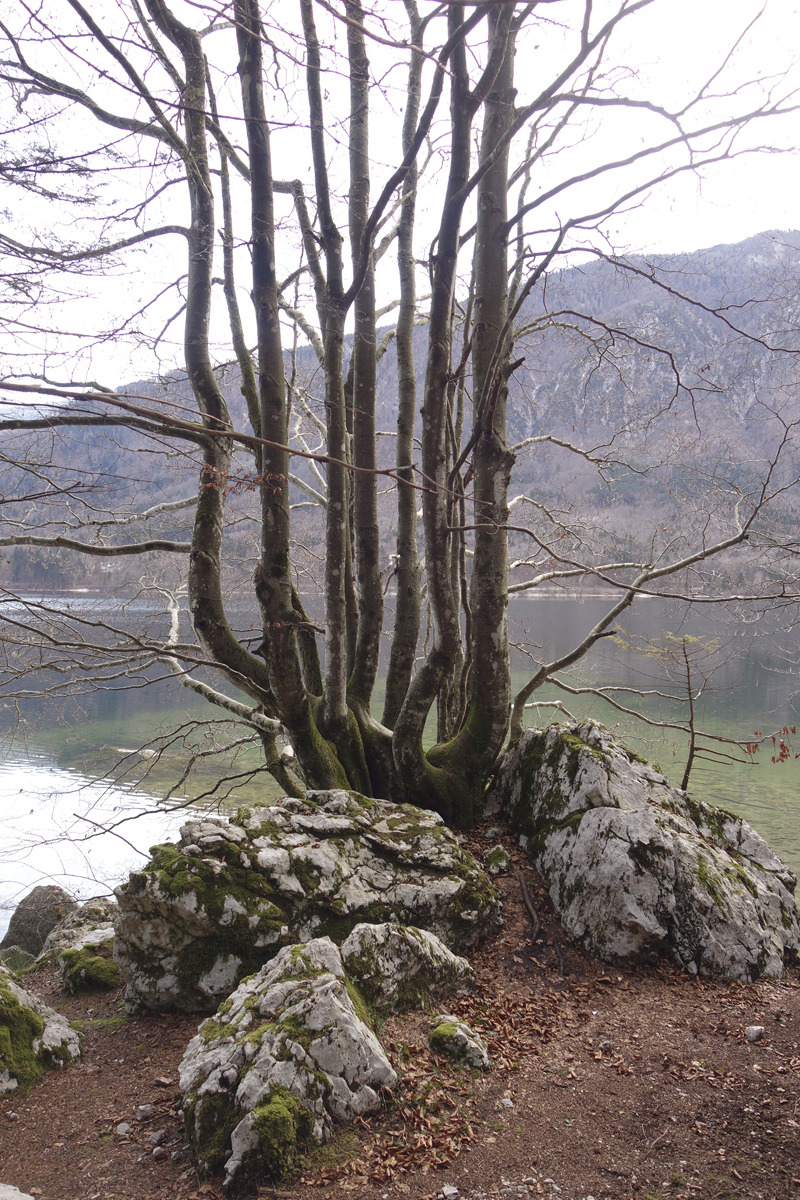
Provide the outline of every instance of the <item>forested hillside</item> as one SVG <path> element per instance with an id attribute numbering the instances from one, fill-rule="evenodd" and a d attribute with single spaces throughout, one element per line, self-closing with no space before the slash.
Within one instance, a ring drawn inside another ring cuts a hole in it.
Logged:
<path id="1" fill-rule="evenodd" d="M 515 354 L 522 361 L 510 380 L 509 439 L 516 456 L 510 495 L 524 495 L 562 515 L 565 525 L 599 528 L 618 554 L 633 554 L 665 517 L 706 493 L 709 479 L 746 490 L 762 466 L 761 455 L 777 413 L 788 422 L 796 420 L 800 331 L 800 233 L 770 231 L 733 246 L 719 246 L 685 255 L 589 259 L 577 266 L 550 272 L 521 315 Z M 102 524 L 102 506 L 124 502 L 134 512 L 196 496 L 199 467 L 196 452 L 120 426 L 111 432 L 78 426 L 64 431 L 53 453 L 61 483 L 98 506 L 98 527 L 106 537 L 111 528 Z M 4 587 L 39 589 L 133 583 L 141 571 L 132 560 L 87 560 L 65 549 L 18 547 L 5 552 L 0 575 Z M 313 349 L 301 335 L 294 362 L 293 446 L 323 454 L 324 375 Z M 377 366 L 378 466 L 393 466 L 397 407 L 397 362 L 391 324 L 381 330 L 386 347 Z M 34 490 L 18 469 L 4 468 L 5 516 L 45 530 L 69 517 L 68 503 L 52 493 L 24 501 Z M 308 567 L 308 587 L 313 589 L 314 557 L 323 551 L 322 511 L 311 493 L 291 484 L 300 522 L 298 565 Z M 249 539 L 247 516 L 257 501 L 245 483 L 230 495 L 228 535 L 241 549 L 242 576 L 228 579 L 231 589 L 247 577 L 258 552 Z M 133 381 L 119 394 L 168 400 L 178 414 L 191 419 L 194 405 L 187 381 L 174 374 L 166 379 Z M 156 514 L 148 523 L 149 536 L 190 537 L 192 508 Z M 236 366 L 220 364 L 219 375 L 237 429 L 247 430 L 247 416 Z M 292 469 L 318 496 L 324 486 L 325 468 L 296 457 Z M 421 319 L 414 334 L 418 388 L 422 389 L 428 329 Z M 384 566 L 395 548 L 392 523 L 384 524 Z M 248 453 L 239 449 L 239 473 L 251 471 Z M 584 452 L 577 454 L 540 438 L 557 438 Z M 393 506 L 393 490 L 387 481 L 381 504 Z M 512 555 L 528 550 L 526 539 L 518 537 Z M 292 354 L 285 351 L 286 377 L 292 378 Z M 794 502 L 787 498 L 785 519 L 793 519 Z M 126 529 L 117 527 L 112 536 L 124 541 Z M 526 505 L 525 519 L 535 521 L 536 513 Z"/>

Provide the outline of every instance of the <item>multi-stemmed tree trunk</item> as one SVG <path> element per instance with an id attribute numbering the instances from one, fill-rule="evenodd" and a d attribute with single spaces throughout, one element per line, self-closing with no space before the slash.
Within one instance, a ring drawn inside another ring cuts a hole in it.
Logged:
<path id="1" fill-rule="evenodd" d="M 189 201 L 189 226 L 169 225 L 84 251 L 85 263 L 153 238 L 176 235 L 186 238 L 184 362 L 200 419 L 94 392 L 106 407 L 87 422 L 123 424 L 193 441 L 203 454 L 187 570 L 190 618 L 205 661 L 251 700 L 251 708 L 206 686 L 208 697 L 250 723 L 263 743 L 267 766 L 287 791 L 339 786 L 423 804 L 464 829 L 473 823 L 509 729 L 512 708 L 508 634 L 508 489 L 515 457 L 507 442 L 507 412 L 516 326 L 523 305 L 574 227 L 592 226 L 666 174 L 661 156 L 643 181 L 627 182 L 590 212 L 559 221 L 534 249 L 526 245 L 525 215 L 593 178 L 693 145 L 711 162 L 729 152 L 726 134 L 781 105 L 685 127 L 659 143 L 564 179 L 528 201 L 530 178 L 574 116 L 594 104 L 627 107 L 626 99 L 598 91 L 599 67 L 618 26 L 657 0 L 626 0 L 595 30 L 592 0 L 586 0 L 564 62 L 534 97 L 518 108 L 514 71 L 516 47 L 539 18 L 536 4 L 446 5 L 446 36 L 438 49 L 424 48 L 429 27 L 444 16 L 436 7 L 422 17 L 415 0 L 406 0 L 408 73 L 401 145 L 387 179 L 376 189 L 374 159 L 392 159 L 392 145 L 370 146 L 374 78 L 368 51 L 383 52 L 363 0 L 345 0 L 329 9 L 343 31 L 349 100 L 346 115 L 338 112 L 323 79 L 327 50 L 317 31 L 315 0 L 298 0 L 299 24 L 290 58 L 303 72 L 313 196 L 300 179 L 275 179 L 272 162 L 270 81 L 263 46 L 271 44 L 257 0 L 233 0 L 239 83 L 234 87 L 222 57 L 217 97 L 203 37 L 175 17 L 166 0 L 145 0 L 146 15 L 134 4 L 128 55 L 124 34 L 105 31 L 78 0 L 70 0 L 80 39 L 90 36 L 138 107 L 134 115 L 107 106 L 105 66 L 94 81 L 99 97 L 39 70 L 8 29 L 11 86 L 80 106 L 102 124 L 155 146 L 154 164 L 181 172 Z M 289 405 L 280 311 L 290 311 L 312 338 L 323 372 L 326 446 L 316 459 L 325 472 L 324 662 L 293 580 Z M 376 451 L 377 239 L 395 204 L 399 214 L 396 231 L 398 280 L 396 470 L 396 606 L 382 723 L 372 714 L 385 618 L 379 486 L 385 478 Z M 252 580 L 264 627 L 257 650 L 236 636 L 226 614 L 223 567 L 227 493 L 235 454 L 243 448 L 255 464 L 252 486 L 260 497 L 260 556 Z M 449 106 L 443 161 L 428 268 L 430 284 L 419 459 L 415 466 L 417 388 L 413 341 L 416 310 L 418 156 L 446 102 Z M 517 697 L 512 732 L 517 737 L 531 690 L 587 651 L 645 585 L 743 543 L 770 493 L 766 483 L 758 501 L 728 534 L 668 563 L 611 563 L 602 569 L 623 588 L 619 601 L 572 655 L 543 666 Z M 222 249 L 224 295 L 251 431 L 235 430 L 212 363 L 214 252 Z M 275 194 L 292 198 L 295 248 L 303 247 L 302 276 L 312 287 L 318 330 L 285 299 L 279 271 L 288 257 L 275 216 Z M 237 244 L 248 248 L 255 347 L 249 349 L 237 297 Z M 76 545 L 90 554 L 118 554 L 151 549 L 183 555 L 185 546 L 161 541 L 120 548 Z M 7 423 L 5 428 L 51 429 L 77 418 L 71 413 Z M 423 661 L 418 660 L 423 577 L 432 641 Z M 33 247 L 27 252 L 61 269 L 81 255 Z M 294 748 L 296 775 L 276 751 L 278 729 Z M 425 730 L 432 710 L 438 714 L 439 743 L 426 749 Z M 246 186 L 250 209 L 246 230 L 234 186 Z M 525 179 L 517 210 L 509 212 L 510 181 Z M 527 147 L 510 178 L 510 156 L 520 133 Z M 223 128 L 238 88 L 235 138 Z M 465 253 L 472 258 L 466 304 L 461 277 Z M 346 141 L 345 169 L 332 169 L 340 141 Z M 345 372 L 345 343 L 352 320 L 352 354 Z M 564 576 L 595 570 L 566 563 Z M 14 535 L 17 542 L 42 545 L 42 537 Z M 516 262 L 509 265 L 509 238 L 515 230 Z M 80 405 L 87 395 L 68 388 L 65 394 Z M 172 643 L 163 651 L 174 666 L 177 652 Z M 697 155 L 671 172 L 697 166 Z"/>

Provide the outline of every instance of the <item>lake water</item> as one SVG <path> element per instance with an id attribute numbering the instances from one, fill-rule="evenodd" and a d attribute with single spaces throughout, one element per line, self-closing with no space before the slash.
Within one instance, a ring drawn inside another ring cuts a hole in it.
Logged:
<path id="1" fill-rule="evenodd" d="M 278 794 L 271 777 L 258 774 L 259 752 L 245 746 L 228 755 L 226 771 L 232 781 L 218 789 L 220 771 L 213 760 L 200 756 L 185 784 L 166 805 L 158 799 L 180 778 L 190 753 L 208 748 L 215 731 L 201 728 L 199 721 L 220 716 L 172 681 L 147 688 L 96 693 L 57 713 L 29 703 L 13 739 L 0 743 L 0 937 L 17 900 L 38 882 L 55 882 L 81 898 L 105 894 L 146 858 L 150 846 L 175 834 L 187 811 L 175 806 L 177 798 L 203 796 L 210 804 L 252 803 Z M 703 640 L 688 643 L 690 654 L 701 660 L 712 636 L 722 644 L 708 662 L 715 672 L 696 708 L 696 725 L 708 733 L 745 739 L 800 724 L 797 712 L 796 642 L 764 627 L 724 629 L 701 614 L 687 624 L 681 612 L 651 600 L 625 616 L 616 639 L 604 639 L 568 678 L 571 684 L 668 691 L 674 699 L 615 692 L 618 702 L 657 720 L 685 721 L 686 705 L 681 702 L 681 642 L 667 645 L 667 661 L 641 652 L 644 643 L 664 642 L 664 633 Z M 690 787 L 693 794 L 746 816 L 796 872 L 800 872 L 800 758 L 800 738 L 788 734 L 789 760 L 773 764 L 771 741 L 746 766 L 702 757 L 693 770 Z M 548 660 L 570 649 L 608 609 L 607 599 L 514 599 L 511 606 L 514 684 L 521 687 L 530 671 L 530 656 Z M 567 717 L 545 704 L 559 699 L 576 717 L 592 715 L 613 729 L 631 746 L 657 763 L 679 785 L 687 753 L 686 734 L 639 724 L 592 695 L 571 696 L 550 687 L 535 694 L 541 706 L 527 712 L 529 724 Z M 242 611 L 236 623 L 246 627 L 254 614 Z M 88 598 L 69 602 L 89 608 L 99 602 Z"/>

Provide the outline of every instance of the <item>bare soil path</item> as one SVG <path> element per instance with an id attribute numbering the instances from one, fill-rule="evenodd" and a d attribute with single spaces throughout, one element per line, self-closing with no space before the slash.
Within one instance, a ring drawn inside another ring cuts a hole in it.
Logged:
<path id="1" fill-rule="evenodd" d="M 383 1113 L 343 1131 L 335 1143 L 308 1157 L 298 1178 L 274 1189 L 265 1183 L 252 1188 L 251 1195 L 331 1200 L 342 1194 L 353 1200 L 421 1200 L 442 1195 L 470 1200 L 492 1197 L 548 1196 L 553 1200 L 616 1198 L 698 1200 L 800 1200 L 800 977 L 794 967 L 782 983 L 716 984 L 693 980 L 664 964 L 647 970 L 611 969 L 566 942 L 540 881 L 507 838 L 515 866 L 499 880 L 506 893 L 503 930 L 470 954 L 480 982 L 479 995 L 447 1004 L 487 1036 L 495 1069 L 482 1077 L 433 1056 L 427 1047 L 428 1015 L 416 1013 L 388 1021 L 380 1033 L 404 1082 Z M 178 1064 L 199 1020 L 184 1015 L 123 1018 L 120 993 L 73 998 L 65 994 L 52 971 L 28 979 L 39 995 L 85 1028 L 85 1060 L 69 1070 L 49 1073 L 28 1096 L 6 1095 L 0 1101 L 0 1180 L 47 1200 L 213 1200 L 222 1194 L 218 1183 L 199 1181 L 184 1134 L 176 1085 Z M 518 871 L 523 868 L 543 927 L 536 941 L 521 897 Z M 751 1045 L 743 1033 L 749 1025 L 764 1025 L 764 1038 Z M 479 855 L 489 843 L 478 833 L 469 842 Z M 152 1104 L 151 1118 L 137 1122 L 137 1107 Z M 123 1121 L 132 1128 L 127 1138 L 115 1133 Z"/>

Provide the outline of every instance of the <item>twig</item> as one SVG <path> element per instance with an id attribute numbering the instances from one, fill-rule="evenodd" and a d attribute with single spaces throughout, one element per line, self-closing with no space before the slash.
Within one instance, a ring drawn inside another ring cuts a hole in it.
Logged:
<path id="1" fill-rule="evenodd" d="M 535 940 L 540 930 L 540 922 L 528 890 L 526 882 L 521 870 L 519 874 L 523 899 L 531 920 L 533 928 L 532 938 Z"/>

